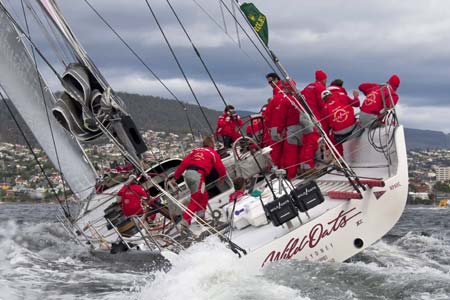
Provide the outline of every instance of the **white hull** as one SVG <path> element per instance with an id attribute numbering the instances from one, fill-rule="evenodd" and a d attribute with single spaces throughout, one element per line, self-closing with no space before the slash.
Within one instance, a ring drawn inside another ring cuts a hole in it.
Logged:
<path id="1" fill-rule="evenodd" d="M 242 260 L 250 266 L 256 268 L 262 267 L 273 261 L 289 259 L 323 261 L 343 261 L 355 255 L 379 240 L 392 229 L 399 219 L 403 212 L 406 204 L 408 185 L 408 174 L 406 152 L 403 129 L 399 126 L 395 133 L 395 152 L 392 156 L 391 172 L 392 176 L 384 176 L 385 187 L 377 187 L 369 188 L 363 192 L 363 199 L 343 200 L 336 200 L 326 199 L 325 203 L 309 211 L 312 218 L 310 222 L 305 214 L 300 214 L 301 219 L 307 223 L 291 230 L 287 228 L 277 228 L 267 224 L 272 233 L 272 241 L 252 249 L 247 247 L 248 253 Z M 358 175 L 367 176 L 371 174 L 376 177 L 386 170 L 371 170 L 368 164 L 366 169 L 355 169 Z M 377 153 L 365 152 L 360 155 L 372 158 L 371 166 L 378 166 L 383 169 L 380 164 L 382 161 L 377 160 Z M 243 234 L 232 240 L 241 246 L 248 244 L 251 237 Z M 360 147 L 361 144 L 355 141 L 345 149 L 350 153 L 352 147 Z M 321 182 L 332 179 L 332 175 L 328 175 L 318 180 L 319 186 Z M 328 205 L 326 211 L 314 218 L 314 214 L 324 209 L 323 205 Z"/>
<path id="2" fill-rule="evenodd" d="M 385 183 L 385 187 L 369 188 L 361 193 L 361 200 L 335 200 L 327 196 L 329 192 L 349 192 L 354 190 L 342 174 L 327 174 L 315 180 L 326 200 L 304 213 L 298 213 L 293 205 L 293 198 L 287 195 L 290 184 L 280 178 L 271 182 L 281 189 L 270 192 L 264 181 L 257 182 L 256 187 L 261 190 L 266 202 L 280 209 L 282 200 L 290 210 L 279 218 L 289 216 L 291 220 L 282 226 L 274 226 L 275 222 L 267 223 L 266 214 L 267 206 L 260 205 L 258 198 L 249 195 L 240 199 L 237 205 L 250 204 L 254 206 L 246 210 L 240 206 L 241 219 L 249 222 L 234 229 L 232 242 L 248 252 L 242 260 L 255 268 L 263 267 L 270 262 L 287 259 L 343 261 L 376 242 L 392 228 L 400 217 L 406 204 L 408 181 L 406 152 L 403 127 L 399 126 L 394 133 L 387 134 L 384 128 L 375 129 L 382 145 L 389 144 L 391 153 L 384 155 L 376 151 L 369 142 L 367 130 L 363 135 L 346 143 L 345 159 L 360 178 L 374 178 Z M 56 102 L 54 96 L 45 89 L 45 84 L 35 67 L 26 45 L 17 41 L 21 35 L 3 11 L 0 15 L 0 21 L 8 30 L 0 32 L 0 78 L 4 89 L 55 165 L 64 164 L 59 167 L 78 199 L 89 199 L 81 202 L 79 217 L 65 227 L 82 244 L 89 244 L 93 251 L 108 251 L 113 243 L 119 240 L 131 251 L 139 247 L 141 253 L 146 251 L 153 256 L 161 250 L 175 251 L 194 236 L 197 241 L 203 238 L 204 228 L 193 225 L 189 229 L 173 226 L 174 232 L 167 231 L 166 224 L 172 225 L 180 215 L 181 202 L 189 197 L 182 183 L 176 188 L 177 199 L 159 187 L 162 182 L 167 190 L 167 175 L 178 166 L 168 162 L 169 169 L 157 166 L 151 180 L 144 178 L 150 195 L 159 197 L 151 204 L 153 209 L 165 217 L 145 225 L 137 218 L 125 218 L 116 202 L 116 195 L 122 184 L 116 186 L 93 196 L 96 174 L 85 160 L 83 151 L 67 132 L 59 125 L 56 119 L 47 117 L 47 106 L 42 106 L 42 99 L 52 105 Z M 105 113 L 118 120 L 128 115 L 109 101 L 120 102 L 118 98 L 108 92 L 109 86 L 88 57 L 69 28 L 56 5 L 51 1 L 39 2 L 70 46 L 82 70 L 90 70 L 87 74 L 75 72 L 63 75 L 63 86 L 71 97 L 81 105 L 83 114 L 88 110 L 94 113 L 93 105 L 88 105 L 92 87 L 98 88 L 97 98 L 105 92 Z M 233 169 L 233 176 L 252 178 L 261 171 L 260 164 L 269 169 L 265 153 L 256 151 L 256 156 L 227 157 L 225 165 Z M 130 136 L 138 130 L 132 126 L 127 131 L 121 126 L 114 129 L 119 141 L 132 158 L 146 150 L 138 139 L 131 143 Z M 209 202 L 212 209 L 220 210 L 227 202 L 231 190 L 225 191 L 215 186 L 219 190 Z M 216 219 L 214 229 L 217 234 L 227 234 Z M 52 122 L 51 134 L 44 130 Z M 295 180 L 293 186 L 298 186 L 303 181 Z M 102 132 L 109 136 L 109 132 L 102 127 Z M 299 203 L 299 209 L 303 209 L 304 203 Z M 94 124 L 103 123 L 96 119 Z M 228 221 L 223 215 L 221 221 Z M 84 119 L 83 126 L 89 124 Z"/>
<path id="3" fill-rule="evenodd" d="M 342 200 L 335 200 L 325 196 L 325 202 L 308 211 L 309 218 L 304 212 L 299 214 L 302 224 L 295 218 L 289 227 L 285 225 L 276 227 L 270 223 L 257 227 L 250 226 L 240 230 L 234 229 L 232 241 L 247 251 L 247 255 L 243 256 L 241 260 L 253 268 L 260 268 L 274 261 L 291 259 L 302 260 L 327 261 L 344 261 L 365 249 L 383 237 L 396 223 L 402 214 L 406 204 L 408 183 L 407 161 L 403 127 L 399 125 L 394 134 L 395 139 L 388 164 L 383 154 L 376 152 L 368 142 L 366 134 L 345 144 L 346 160 L 360 177 L 382 178 L 385 183 L 384 187 L 367 188 L 362 193 L 364 199 Z M 108 195 L 114 195 L 120 187 L 119 186 L 92 200 L 88 208 L 93 210 L 81 218 L 77 224 L 79 228 L 84 228 L 103 219 L 104 210 L 115 198 Z M 316 180 L 323 194 L 331 190 L 343 191 L 351 189 L 346 177 L 328 174 Z M 224 193 L 210 200 L 210 206 L 215 207 L 227 202 L 229 193 Z M 112 242 L 117 240 L 117 235 L 110 231 L 105 233 L 100 230 L 101 235 L 105 237 L 105 241 Z M 92 229 L 88 229 L 83 232 L 91 238 L 95 238 L 95 234 Z M 102 249 L 105 245 L 101 243 L 93 244 L 95 248 Z"/>

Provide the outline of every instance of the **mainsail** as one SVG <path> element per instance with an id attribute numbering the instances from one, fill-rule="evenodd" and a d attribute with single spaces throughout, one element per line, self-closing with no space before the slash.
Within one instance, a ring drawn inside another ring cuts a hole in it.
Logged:
<path id="1" fill-rule="evenodd" d="M 61 12 L 54 0 L 38 0 L 38 2 L 47 14 L 51 20 L 55 25 L 71 47 L 80 64 L 86 66 L 96 79 L 103 89 L 107 89 L 108 85 L 106 81 L 98 70 L 85 51 L 68 25 Z M 124 103 L 119 103 L 122 105 Z"/>
<path id="2" fill-rule="evenodd" d="M 54 0 L 38 0 L 38 2 L 69 45 L 77 59 L 77 63 L 69 65 L 62 77 L 62 83 L 68 95 L 59 100 L 54 110 L 55 115 L 62 125 L 79 139 L 83 141 L 90 141 L 107 132 L 113 135 L 126 150 L 132 161 L 137 162 L 139 157 L 147 148 L 135 124 L 124 108 L 124 102 L 112 92 L 109 84 L 91 60 L 71 30 Z"/>
<path id="3" fill-rule="evenodd" d="M 21 36 L 3 9 L 0 12 L 0 84 L 20 114 L 55 167 L 57 167 L 78 199 L 85 199 L 95 191 L 96 174 L 89 164 L 77 142 L 66 132 L 46 109 L 45 104 L 51 108 L 56 101 L 37 69 L 25 45 L 21 40 Z M 55 140 L 56 150 L 52 138 Z"/>

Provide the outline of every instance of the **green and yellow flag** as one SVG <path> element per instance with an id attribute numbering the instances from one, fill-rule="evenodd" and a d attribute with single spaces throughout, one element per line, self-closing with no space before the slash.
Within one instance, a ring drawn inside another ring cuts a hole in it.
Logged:
<path id="1" fill-rule="evenodd" d="M 240 7 L 253 27 L 255 31 L 260 37 L 265 44 L 267 47 L 268 45 L 268 28 L 267 21 L 265 15 L 260 12 L 253 3 L 243 3 Z"/>

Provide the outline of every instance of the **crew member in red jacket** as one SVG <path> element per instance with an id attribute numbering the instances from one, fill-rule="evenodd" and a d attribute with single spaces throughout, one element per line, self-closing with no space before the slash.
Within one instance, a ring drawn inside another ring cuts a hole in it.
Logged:
<path id="1" fill-rule="evenodd" d="M 300 153 L 300 167 L 301 173 L 310 172 L 310 173 L 314 172 L 315 164 L 315 156 L 317 149 L 318 151 L 319 146 L 318 142 L 320 138 L 317 128 L 313 128 L 311 132 L 303 134 L 302 139 L 302 145 Z M 304 128 L 312 128 L 312 122 L 311 125 L 306 125 L 308 126 Z"/>
<path id="2" fill-rule="evenodd" d="M 243 122 L 235 110 L 234 105 L 227 105 L 225 108 L 224 113 L 218 118 L 217 123 L 215 134 L 218 137 L 223 137 L 224 147 L 226 148 L 230 148 L 233 142 L 241 136 L 239 129 L 243 124 Z"/>
<path id="3" fill-rule="evenodd" d="M 326 89 L 327 75 L 323 70 L 316 70 L 315 75 L 315 82 L 308 84 L 301 92 L 317 120 L 320 121 L 321 125 L 325 132 L 328 132 L 328 127 L 325 113 L 323 112 L 324 106 L 323 101 L 321 97 L 321 93 Z"/>
<path id="4" fill-rule="evenodd" d="M 359 86 L 359 89 L 366 97 L 361 106 L 360 119 L 361 125 L 364 127 L 376 120 L 383 122 L 380 119 L 385 110 L 391 108 L 397 104 L 399 98 L 397 92 L 396 92 L 400 84 L 400 80 L 399 76 L 395 74 L 391 76 L 386 84 L 380 85 L 376 83 L 364 83 Z"/>
<path id="5" fill-rule="evenodd" d="M 189 225 L 191 222 L 192 214 L 199 211 L 205 211 L 208 201 L 208 194 L 205 185 L 205 179 L 211 172 L 214 167 L 222 181 L 227 172 L 219 154 L 214 149 L 214 141 L 212 137 L 208 136 L 203 141 L 203 146 L 192 150 L 183 160 L 174 173 L 174 180 L 179 179 L 183 174 L 186 184 L 191 192 L 191 198 L 187 208 L 182 217 Z"/>
<path id="6" fill-rule="evenodd" d="M 283 148 L 283 154 L 281 163 L 282 167 L 286 169 L 288 178 L 291 179 L 295 177 L 300 163 L 301 150 L 303 142 L 303 136 L 314 131 L 314 126 L 303 110 L 303 108 L 298 100 L 294 97 L 295 93 L 294 88 L 296 84 L 292 79 L 290 83 L 284 81 L 282 85 L 284 93 L 284 99 L 281 103 L 280 113 L 284 113 L 284 115 L 279 118 L 283 121 L 278 125 L 280 126 L 277 131 L 282 133 L 282 136 L 285 136 Z M 310 144 L 306 144 L 305 147 L 310 147 Z"/>
<path id="7" fill-rule="evenodd" d="M 281 168 L 282 166 L 281 162 L 281 158 L 283 151 L 283 137 L 284 139 L 283 132 L 279 131 L 283 128 L 285 113 L 286 105 L 282 106 L 281 104 L 286 100 L 283 91 L 282 82 L 279 77 L 276 73 L 270 73 L 266 75 L 266 79 L 273 89 L 273 95 L 272 100 L 268 103 L 267 108 L 265 114 L 265 124 L 268 129 L 270 138 L 271 154 L 271 158 L 273 163 L 276 167 Z"/>
<path id="8" fill-rule="evenodd" d="M 348 94 L 346 90 L 343 86 L 344 82 L 340 79 L 336 79 L 331 82 L 329 87 L 326 89 L 328 90 L 334 95 L 339 95 L 339 98 L 348 105 L 354 107 L 358 107 L 360 106 L 359 93 L 356 89 L 352 91 L 353 98 L 351 98 Z M 325 105 L 326 105 L 326 101 L 324 100 Z"/>
<path id="9" fill-rule="evenodd" d="M 148 196 L 146 192 L 142 186 L 134 183 L 124 184 L 117 194 L 120 198 L 120 202 L 123 214 L 128 217 L 134 215 L 140 215 L 144 214 L 144 210 L 142 205 L 142 201 L 148 201 Z"/>
<path id="10" fill-rule="evenodd" d="M 268 98 L 268 99 L 266 104 L 264 104 L 260 111 L 260 115 L 261 114 L 263 118 L 262 122 L 263 120 L 262 126 L 263 124 L 263 135 L 261 147 L 265 147 L 271 144 L 271 139 L 268 127 L 268 125 L 266 122 L 266 114 L 268 105 L 272 99 L 273 97 Z"/>
<path id="11" fill-rule="evenodd" d="M 266 109 L 267 109 L 267 104 L 265 104 L 261 109 L 259 114 L 251 116 L 251 120 L 249 125 L 247 126 L 246 130 L 246 134 L 247 136 L 252 138 L 262 147 L 269 144 L 264 144 L 267 140 L 267 134 L 268 134 L 266 125 L 264 121 Z"/>
<path id="12" fill-rule="evenodd" d="M 329 115 L 328 122 L 331 132 L 330 137 L 341 156 L 343 155 L 343 149 L 342 142 L 351 135 L 358 128 L 357 123 L 352 105 L 359 104 L 358 91 L 353 91 L 354 98 L 352 99 L 345 93 L 335 88 L 330 87 L 331 90 L 326 90 L 322 92 L 322 97 L 325 103 L 324 111 Z"/>
<path id="13" fill-rule="evenodd" d="M 263 138 L 263 120 L 264 116 L 259 114 L 251 116 L 251 120 L 249 124 L 246 128 L 246 135 L 256 140 L 257 141 L 261 142 Z"/>

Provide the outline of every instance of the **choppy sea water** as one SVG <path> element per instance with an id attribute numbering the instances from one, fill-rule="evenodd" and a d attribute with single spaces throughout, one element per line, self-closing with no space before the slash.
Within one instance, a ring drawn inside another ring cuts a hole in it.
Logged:
<path id="1" fill-rule="evenodd" d="M 285 261 L 274 264 L 262 271 L 250 272 L 243 267 L 233 253 L 221 247 L 220 243 L 214 240 L 192 247 L 177 257 L 170 272 L 153 272 L 118 262 L 114 263 L 102 261 L 92 256 L 87 249 L 70 240 L 64 231 L 56 222 L 56 215 L 60 213 L 57 205 L 45 204 L 4 204 L 0 205 L 0 300 L 33 299 L 182 299 L 263 299 L 450 299 L 450 209 L 409 206 L 395 228 L 380 241 L 346 263 L 322 263 Z"/>

